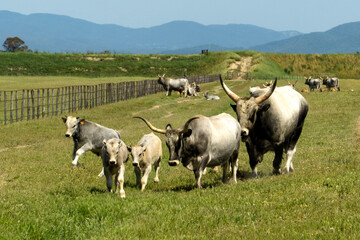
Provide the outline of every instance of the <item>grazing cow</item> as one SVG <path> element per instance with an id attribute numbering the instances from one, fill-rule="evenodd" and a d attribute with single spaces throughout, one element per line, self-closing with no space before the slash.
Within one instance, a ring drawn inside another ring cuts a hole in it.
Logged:
<path id="1" fill-rule="evenodd" d="M 327 90 L 328 88 L 330 91 L 332 87 L 333 89 L 334 87 L 335 91 L 340 91 L 339 83 L 339 79 L 337 78 L 331 78 L 327 77 L 323 79 L 323 85 L 326 85 Z"/>
<path id="2" fill-rule="evenodd" d="M 117 138 L 112 138 L 108 140 L 104 139 L 103 142 L 103 146 L 101 152 L 101 156 L 103 163 L 104 173 L 106 177 L 106 184 L 109 192 L 112 192 L 113 180 L 113 175 L 115 175 L 115 193 L 119 193 L 121 198 L 125 198 L 125 192 L 123 187 L 124 185 L 124 177 L 125 167 L 124 162 L 128 161 L 128 153 L 126 145 L 121 139 Z M 120 191 L 119 189 L 120 186 Z"/>
<path id="3" fill-rule="evenodd" d="M 184 78 L 176 79 L 164 78 L 165 74 L 162 76 L 158 75 L 159 79 L 158 78 L 158 83 L 162 85 L 166 91 L 167 91 L 166 96 L 170 96 L 172 91 L 172 90 L 177 91 L 181 94 L 184 94 L 185 97 L 187 97 L 188 87 L 189 89 L 189 84 L 188 79 Z"/>
<path id="4" fill-rule="evenodd" d="M 75 166 L 81 165 L 78 162 L 79 157 L 85 152 L 90 151 L 99 156 L 101 152 L 102 144 L 103 139 L 120 138 L 120 134 L 115 130 L 105 127 L 93 122 L 88 121 L 84 119 L 80 119 L 79 117 L 68 116 L 66 117 L 62 117 L 63 122 L 66 124 L 67 130 L 65 136 L 73 138 L 74 145 L 74 149 L 72 155 L 72 164 Z M 103 170 L 99 175 L 99 177 L 103 176 Z"/>
<path id="5" fill-rule="evenodd" d="M 135 117 L 142 119 L 152 131 L 166 135 L 166 143 L 169 150 L 169 160 L 168 164 L 171 166 L 177 166 L 181 161 L 184 167 L 194 172 L 196 181 L 195 187 L 201 188 L 201 177 L 206 167 L 213 167 L 221 165 L 223 168 L 223 176 L 222 181 L 225 183 L 228 164 L 231 163 L 232 173 L 234 182 L 237 182 L 236 175 L 238 164 L 237 160 L 240 143 L 240 124 L 229 114 L 223 113 L 215 116 L 207 117 L 199 115 L 188 120 L 183 127 L 174 130 L 169 123 L 165 129 L 159 129 L 155 127 L 148 121 L 141 117 Z"/>
<path id="6" fill-rule="evenodd" d="M 208 100 L 219 100 L 220 98 L 218 96 L 210 94 L 207 92 L 206 92 L 202 95 Z"/>
<path id="7" fill-rule="evenodd" d="M 159 180 L 158 174 L 160 167 L 160 162 L 162 158 L 162 146 L 160 138 L 152 133 L 145 135 L 140 139 L 137 145 L 133 146 L 132 147 L 128 146 L 128 150 L 132 155 L 134 170 L 136 175 L 136 179 L 137 185 L 141 185 L 141 191 L 144 190 L 147 183 L 148 177 L 151 171 L 152 166 L 154 165 L 155 175 L 154 182 L 158 184 Z M 141 178 L 141 174 L 144 176 Z"/>
<path id="8" fill-rule="evenodd" d="M 318 92 L 319 90 L 320 92 L 321 84 L 319 79 L 313 79 L 310 77 L 308 78 L 306 78 L 305 83 L 307 85 L 309 85 L 309 89 L 310 91 L 314 91 L 315 87 Z"/>
<path id="9" fill-rule="evenodd" d="M 273 85 L 269 88 L 260 89 L 253 94 L 250 98 L 241 98 L 231 91 L 225 84 L 220 75 L 220 82 L 226 94 L 237 104 L 232 106 L 237 115 L 238 120 L 241 126 L 241 133 L 242 141 L 246 143 L 247 150 L 250 164 L 254 176 L 257 176 L 257 164 L 263 160 L 263 155 L 270 150 L 275 150 L 275 157 L 273 163 L 273 174 L 279 174 L 284 149 L 288 158 L 284 169 L 285 173 L 294 171 L 292 162 L 296 149 L 296 144 L 300 136 L 306 115 L 308 111 L 308 103 L 302 95 L 289 86 L 279 87 L 275 89 L 277 80 L 276 78 Z"/>

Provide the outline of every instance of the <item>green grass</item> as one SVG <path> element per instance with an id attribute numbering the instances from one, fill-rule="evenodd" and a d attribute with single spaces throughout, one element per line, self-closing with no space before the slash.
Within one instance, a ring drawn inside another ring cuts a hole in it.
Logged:
<path id="1" fill-rule="evenodd" d="M 185 72 L 188 76 L 195 75 L 209 75 L 225 71 L 227 67 L 226 63 L 229 57 L 235 53 L 230 52 L 213 52 L 208 55 L 137 55 L 115 54 L 71 54 L 29 53 L 19 53 L 0 53 L 0 75 L 7 76 L 67 76 L 98 77 L 140 76 L 147 77 L 155 77 L 159 74 L 167 73 L 167 76 L 183 76 Z"/>
<path id="2" fill-rule="evenodd" d="M 135 186 L 135 175 L 130 161 L 126 163 L 125 182 L 126 199 L 106 192 L 105 179 L 96 177 L 101 169 L 101 159 L 91 153 L 85 153 L 79 160 L 86 168 L 71 168 L 72 140 L 64 137 L 65 127 L 59 116 L 1 126 L 0 157 L 0 239 L 360 239 L 360 206 L 359 202 L 360 184 L 360 156 L 359 137 L 356 130 L 359 114 L 360 81 L 344 79 L 341 83 L 342 92 L 304 93 L 310 107 L 294 160 L 295 174 L 271 176 L 273 153 L 268 153 L 258 168 L 260 177 L 256 179 L 250 178 L 251 172 L 245 147 L 241 143 L 239 159 L 239 176 L 237 184 L 222 184 L 221 173 L 210 172 L 202 178 L 203 190 L 194 189 L 195 180 L 192 172 L 181 166 L 171 167 L 167 165 L 168 153 L 163 136 L 159 135 L 163 142 L 163 159 L 161 163 L 159 184 L 153 183 L 154 171 L 150 176 L 144 193 Z M 178 128 L 189 118 L 197 114 L 212 115 L 227 111 L 235 117 L 229 105 L 230 101 L 217 82 L 201 85 L 202 92 L 209 91 L 220 96 L 220 101 L 207 101 L 202 97 L 180 98 L 175 94 L 169 98 L 162 93 L 82 111 L 73 114 L 112 128 L 119 129 L 125 143 L 133 144 L 150 131 L 142 121 L 131 117 L 141 116 L 146 118 L 159 128 L 165 128 L 167 122 Z M 228 86 L 239 95 L 246 97 L 249 86 L 260 85 L 261 81 L 227 81 Z M 297 83 L 298 90 L 306 86 L 302 83 Z M 285 85 L 288 81 L 279 81 L 279 85 Z"/>

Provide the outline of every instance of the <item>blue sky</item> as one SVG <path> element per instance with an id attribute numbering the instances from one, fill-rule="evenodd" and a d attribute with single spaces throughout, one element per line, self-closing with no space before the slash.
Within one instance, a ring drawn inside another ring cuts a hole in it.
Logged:
<path id="1" fill-rule="evenodd" d="M 122 26 L 135 28 L 157 26 L 175 20 L 185 20 L 194 21 L 205 25 L 216 24 L 251 24 L 279 31 L 288 30 L 296 30 L 305 33 L 328 30 L 338 25 L 350 22 L 360 21 L 360 0 L 256 0 L 0 0 L 0 10 L 7 10 L 23 14 L 40 13 L 49 13 L 68 16 L 82 19 L 101 24 L 116 24 Z"/>

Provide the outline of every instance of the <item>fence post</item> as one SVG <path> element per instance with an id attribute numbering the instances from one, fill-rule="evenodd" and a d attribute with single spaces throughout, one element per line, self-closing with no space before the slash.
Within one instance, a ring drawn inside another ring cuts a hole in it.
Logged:
<path id="1" fill-rule="evenodd" d="M 4 118 L 5 126 L 7 123 L 7 93 L 8 92 L 4 91 Z"/>
<path id="2" fill-rule="evenodd" d="M 10 123 L 13 123 L 13 117 L 14 103 L 14 95 L 12 90 L 10 93 L 11 97 L 10 108 Z"/>
<path id="3" fill-rule="evenodd" d="M 15 114 L 16 122 L 20 121 L 19 120 L 18 111 L 18 91 L 15 91 Z"/>
<path id="4" fill-rule="evenodd" d="M 31 110 L 30 101 L 30 90 L 27 90 L 27 120 L 30 120 L 31 116 L 31 115 L 30 108 Z"/>

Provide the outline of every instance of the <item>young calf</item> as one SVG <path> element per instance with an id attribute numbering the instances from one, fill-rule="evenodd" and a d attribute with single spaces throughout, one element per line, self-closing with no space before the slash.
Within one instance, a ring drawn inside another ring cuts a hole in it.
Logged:
<path id="1" fill-rule="evenodd" d="M 152 165 L 154 165 L 155 175 L 154 182 L 158 183 L 159 179 L 158 174 L 160 166 L 159 165 L 162 158 L 162 146 L 160 138 L 152 133 L 145 135 L 140 139 L 137 145 L 130 147 L 129 145 L 128 150 L 132 155 L 134 170 L 136 175 L 136 179 L 137 185 L 141 185 L 141 191 L 144 190 L 147 183 L 148 177 L 151 171 Z M 141 179 L 141 174 L 144 176 Z"/>
<path id="2" fill-rule="evenodd" d="M 125 167 L 124 162 L 128 161 L 128 153 L 126 145 L 123 141 L 117 138 L 113 138 L 108 140 L 104 139 L 102 148 L 101 155 L 103 162 L 104 173 L 106 177 L 106 184 L 109 192 L 112 192 L 113 179 L 112 179 L 115 174 L 115 193 L 119 193 L 121 198 L 125 198 L 125 192 L 123 187 L 124 183 L 124 177 Z M 119 191 L 119 184 L 120 186 L 120 192 Z"/>

